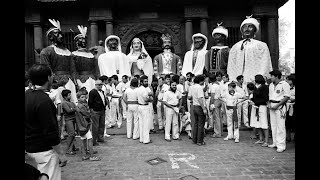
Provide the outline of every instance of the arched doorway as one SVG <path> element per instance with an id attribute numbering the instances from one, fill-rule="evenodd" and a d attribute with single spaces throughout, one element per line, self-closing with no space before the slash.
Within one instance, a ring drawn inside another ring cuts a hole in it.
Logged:
<path id="1" fill-rule="evenodd" d="M 129 54 L 130 50 L 131 43 L 133 39 L 137 37 L 138 38 L 142 41 L 144 45 L 146 50 L 152 59 L 153 62 L 154 57 L 162 52 L 162 44 L 161 35 L 163 35 L 159 32 L 150 30 L 149 30 L 139 33 L 132 38 L 128 44 L 126 50 L 126 54 Z"/>

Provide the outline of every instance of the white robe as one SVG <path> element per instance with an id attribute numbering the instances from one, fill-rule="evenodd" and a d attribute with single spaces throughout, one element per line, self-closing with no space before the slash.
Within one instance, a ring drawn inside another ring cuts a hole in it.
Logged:
<path id="1" fill-rule="evenodd" d="M 230 49 L 229 54 L 227 70 L 229 77 L 230 81 L 236 81 L 236 77 L 240 75 L 244 75 L 244 81 L 245 83 L 254 81 L 254 76 L 258 74 L 269 77 L 269 72 L 272 71 L 272 66 L 270 54 L 267 44 L 263 42 L 254 39 L 250 39 L 250 42 L 244 42 L 244 50 L 240 50 L 243 40 L 238 42 Z"/>
<path id="2" fill-rule="evenodd" d="M 128 54 L 127 56 L 129 59 L 129 69 L 131 70 L 133 62 L 137 62 L 137 65 L 138 69 L 143 70 L 144 73 L 147 77 L 148 75 L 148 83 L 151 84 L 152 82 L 152 75 L 154 74 L 153 70 L 153 66 L 151 57 L 148 54 L 147 58 L 143 59 L 137 59 L 139 55 Z"/>
<path id="3" fill-rule="evenodd" d="M 187 52 L 186 52 L 183 63 L 182 71 L 182 75 L 186 77 L 187 72 L 191 72 L 195 75 L 203 74 L 203 70 L 205 66 L 205 56 L 207 52 L 207 46 L 208 42 L 207 37 L 200 33 L 199 33 L 192 35 L 193 44 L 192 42 L 191 50 L 190 50 Z M 197 37 L 201 37 L 205 39 L 205 43 L 202 49 L 199 50 L 197 56 L 196 62 L 194 68 L 192 68 L 192 63 L 194 48 L 194 38 Z"/>
<path id="4" fill-rule="evenodd" d="M 98 64 L 100 72 L 100 76 L 105 75 L 109 77 L 110 77 L 113 75 L 117 74 L 119 79 L 120 80 L 121 80 L 123 75 L 126 75 L 130 77 L 131 75 L 129 67 L 129 60 L 125 54 L 119 51 L 110 51 L 100 55 L 98 59 Z M 119 74 L 115 71 L 118 69 L 119 70 Z"/>

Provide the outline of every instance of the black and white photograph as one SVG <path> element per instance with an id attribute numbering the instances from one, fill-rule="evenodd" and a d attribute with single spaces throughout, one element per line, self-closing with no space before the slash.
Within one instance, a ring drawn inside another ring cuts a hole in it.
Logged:
<path id="1" fill-rule="evenodd" d="M 25 62 L 25 113 L 24 117 L 25 149 L 24 179 L 29 180 L 218 180 L 296 179 L 296 157 L 295 153 L 296 133 L 295 88 L 295 0 L 123 0 L 24 0 Z"/>

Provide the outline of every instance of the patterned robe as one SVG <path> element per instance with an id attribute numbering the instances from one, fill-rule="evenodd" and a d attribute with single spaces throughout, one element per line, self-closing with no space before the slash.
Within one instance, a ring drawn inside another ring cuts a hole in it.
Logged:
<path id="1" fill-rule="evenodd" d="M 171 52 L 169 53 L 162 53 L 155 56 L 154 61 L 154 74 L 159 77 L 160 75 L 164 75 L 172 73 L 177 74 L 178 74 L 181 72 L 182 66 L 181 58 L 175 54 Z"/>
<path id="2" fill-rule="evenodd" d="M 229 51 L 231 49 L 226 46 L 213 46 L 207 53 L 205 57 L 205 67 L 207 72 L 214 73 L 220 71 L 223 73 L 227 73 L 227 68 L 229 52 Z"/>

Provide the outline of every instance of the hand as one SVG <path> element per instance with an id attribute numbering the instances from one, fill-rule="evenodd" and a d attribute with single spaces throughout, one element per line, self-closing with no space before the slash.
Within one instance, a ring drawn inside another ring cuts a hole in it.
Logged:
<path id="1" fill-rule="evenodd" d="M 207 109 L 204 109 L 203 111 L 206 116 L 208 114 Z"/>
<path id="2" fill-rule="evenodd" d="M 60 155 L 59 156 L 59 165 L 60 167 L 64 167 L 67 163 L 67 159 L 65 155 L 66 154 L 62 154 Z"/>

